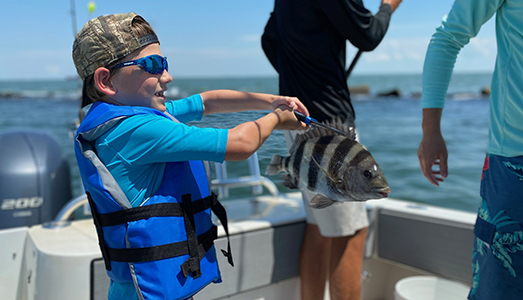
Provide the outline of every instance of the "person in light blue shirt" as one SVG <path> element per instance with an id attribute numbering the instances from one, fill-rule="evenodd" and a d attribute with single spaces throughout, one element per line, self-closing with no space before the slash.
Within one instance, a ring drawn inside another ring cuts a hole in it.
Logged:
<path id="1" fill-rule="evenodd" d="M 445 180 L 449 174 L 447 162 L 448 155 L 445 142 L 440 129 L 441 118 L 449 82 L 458 53 L 479 31 L 482 25 L 496 14 L 497 58 L 491 86 L 490 105 L 490 122 L 488 146 L 481 182 L 481 203 L 474 231 L 475 237 L 472 266 L 473 276 L 469 299 L 523 299 L 523 202 L 523 119 L 523 0 L 456 0 L 450 12 L 431 39 L 426 55 L 423 73 L 422 96 L 423 120 L 423 137 L 418 150 L 418 156 L 423 174 L 432 184 L 437 185 Z"/>

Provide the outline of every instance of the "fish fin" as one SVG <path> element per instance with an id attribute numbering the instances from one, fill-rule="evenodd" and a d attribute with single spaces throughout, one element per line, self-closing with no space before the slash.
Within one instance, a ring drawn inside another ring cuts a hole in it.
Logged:
<path id="1" fill-rule="evenodd" d="M 322 209 L 327 207 L 337 202 L 322 195 L 318 194 L 314 196 L 310 202 L 309 206 L 312 208 L 318 209 Z"/>
<path id="2" fill-rule="evenodd" d="M 291 189 L 298 189 L 297 185 L 291 176 L 287 174 L 287 175 L 282 176 L 283 178 L 283 180 L 282 185 L 287 187 Z"/>
<path id="3" fill-rule="evenodd" d="M 267 167 L 265 173 L 267 175 L 273 175 L 283 171 L 282 167 L 281 166 L 282 156 L 278 155 L 279 154 L 274 154 L 269 165 Z"/>
<path id="4" fill-rule="evenodd" d="M 346 137 L 340 134 L 330 130 L 328 130 L 322 127 L 317 126 L 313 127 L 305 132 L 300 134 L 296 135 L 295 141 L 290 151 L 296 147 L 300 144 L 310 139 L 326 136 L 340 135 L 344 138 L 348 138 L 352 140 L 356 140 L 356 131 L 354 127 L 342 122 L 341 118 L 337 117 L 336 119 L 330 120 L 323 122 L 325 124 L 338 130 L 346 133 Z"/>
<path id="5" fill-rule="evenodd" d="M 324 122 L 323 123 L 327 125 L 343 132 L 347 133 L 346 137 L 352 140 L 356 140 L 356 131 L 354 126 L 349 126 L 348 124 L 348 120 L 347 122 L 343 122 L 341 118 L 338 115 L 335 119 L 331 119 Z M 332 131 L 331 134 L 332 136 Z"/>

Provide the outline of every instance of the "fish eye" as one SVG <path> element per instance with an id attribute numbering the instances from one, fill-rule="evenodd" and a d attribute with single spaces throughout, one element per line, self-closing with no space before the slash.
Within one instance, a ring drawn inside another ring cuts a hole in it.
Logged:
<path id="1" fill-rule="evenodd" d="M 372 172 L 369 170 L 365 170 L 363 174 L 365 177 L 370 179 L 371 177 L 372 179 Z"/>

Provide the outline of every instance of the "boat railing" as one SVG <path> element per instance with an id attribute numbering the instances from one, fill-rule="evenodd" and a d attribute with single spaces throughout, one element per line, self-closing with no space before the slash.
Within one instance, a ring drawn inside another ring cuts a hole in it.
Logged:
<path id="1" fill-rule="evenodd" d="M 64 205 L 58 213 L 53 222 L 51 223 L 61 223 L 67 221 L 74 212 L 78 209 L 82 207 L 84 207 L 84 213 L 88 211 L 89 211 L 88 204 L 88 200 L 85 194 L 77 197 L 71 200 Z M 52 224 L 47 224 L 46 227 L 52 227 Z"/>
<path id="2" fill-rule="evenodd" d="M 227 162 L 221 163 L 215 163 L 215 169 L 216 178 L 211 181 L 211 188 L 217 188 L 219 198 L 229 198 L 229 188 L 247 187 L 252 185 L 252 195 L 262 195 L 264 186 L 272 196 L 277 197 L 279 193 L 277 186 L 269 179 L 261 175 L 260 172 L 258 156 L 256 151 L 247 161 L 249 168 L 249 176 L 243 176 L 229 179 L 227 172 Z"/>
<path id="3" fill-rule="evenodd" d="M 275 183 L 260 174 L 259 162 L 257 153 L 254 153 L 247 161 L 249 168 L 249 175 L 232 178 L 228 178 L 227 167 L 226 162 L 222 163 L 214 163 L 216 178 L 211 180 L 211 189 L 217 189 L 219 198 L 221 199 L 229 197 L 229 189 L 233 188 L 252 187 L 252 195 L 259 195 L 263 193 L 263 188 L 264 186 L 273 197 L 279 197 L 279 192 Z M 49 227 L 53 227 L 53 224 L 62 224 L 70 218 L 78 208 L 84 207 L 84 214 L 90 214 L 90 210 L 87 198 L 84 194 L 69 201 L 58 213 L 53 222 L 49 222 L 46 226 Z"/>

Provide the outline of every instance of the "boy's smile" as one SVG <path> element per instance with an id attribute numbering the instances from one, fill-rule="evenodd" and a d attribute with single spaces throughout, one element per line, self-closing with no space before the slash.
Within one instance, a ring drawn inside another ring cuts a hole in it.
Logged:
<path id="1" fill-rule="evenodd" d="M 136 65 L 131 65 L 116 69 L 110 80 L 114 86 L 116 92 L 111 98 L 118 103 L 122 105 L 150 107 L 164 112 L 166 108 L 165 103 L 166 99 L 164 94 L 167 89 L 167 84 L 171 82 L 172 78 L 169 73 L 165 70 L 160 74 L 150 74 L 144 71 L 143 67 Z M 130 61 L 135 60 L 152 55 L 161 55 L 159 44 L 155 43 L 146 46 L 126 56 L 122 61 Z"/>

